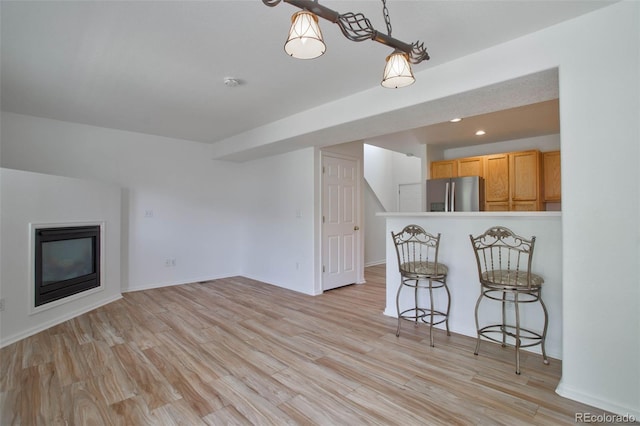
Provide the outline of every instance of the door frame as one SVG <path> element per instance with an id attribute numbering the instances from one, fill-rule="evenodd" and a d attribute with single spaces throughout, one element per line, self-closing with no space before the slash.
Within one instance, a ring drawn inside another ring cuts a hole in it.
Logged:
<path id="1" fill-rule="evenodd" d="M 316 167 L 316 208 L 315 232 L 317 244 L 316 245 L 316 262 L 315 273 L 316 277 L 314 285 L 314 294 L 321 294 L 324 292 L 323 287 L 323 281 L 324 275 L 322 270 L 324 263 L 323 255 L 324 251 L 323 228 L 322 218 L 323 214 L 323 203 L 322 205 L 324 185 L 322 168 L 324 163 L 324 157 L 331 157 L 353 161 L 356 163 L 356 171 L 357 175 L 356 186 L 356 212 L 355 214 L 358 219 L 360 229 L 357 234 L 355 249 L 355 265 L 357 272 L 356 284 L 360 284 L 365 283 L 364 274 L 364 237 L 365 227 L 363 221 L 363 202 L 362 183 L 363 177 L 362 158 L 352 156 L 338 153 L 331 151 L 318 149 L 318 153 Z"/>

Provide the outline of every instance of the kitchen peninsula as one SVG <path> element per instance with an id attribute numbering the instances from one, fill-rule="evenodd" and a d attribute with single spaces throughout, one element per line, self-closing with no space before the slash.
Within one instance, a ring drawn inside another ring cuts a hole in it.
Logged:
<path id="1" fill-rule="evenodd" d="M 480 292 L 476 262 L 468 235 L 477 236 L 492 226 L 501 225 L 524 237 L 536 236 L 532 269 L 545 279 L 542 296 L 549 313 L 549 323 L 546 342 L 546 353 L 553 358 L 562 359 L 562 221 L 561 212 L 419 212 L 415 213 L 377 213 L 386 219 L 386 302 L 385 315 L 397 317 L 395 298 L 400 279 L 395 248 L 390 236 L 392 231 L 398 232 L 410 224 L 416 224 L 433 234 L 441 234 L 439 261 L 447 265 L 449 269 L 447 283 L 451 293 L 451 308 L 449 320 L 451 332 L 476 337 L 476 330 L 474 314 L 475 305 Z M 542 330 L 542 313 L 537 303 L 521 307 L 521 321 L 535 330 Z M 480 322 L 499 320 L 500 316 L 500 303 L 483 301 L 480 310 Z M 401 300 L 401 310 L 404 303 L 410 303 L 408 291 Z M 513 315 L 513 307 L 511 303 L 507 308 L 508 315 Z M 539 346 L 527 349 L 540 354 Z M 434 294 L 436 305 L 441 302 L 439 295 Z M 428 327 L 424 326 L 425 336 L 428 336 Z"/>

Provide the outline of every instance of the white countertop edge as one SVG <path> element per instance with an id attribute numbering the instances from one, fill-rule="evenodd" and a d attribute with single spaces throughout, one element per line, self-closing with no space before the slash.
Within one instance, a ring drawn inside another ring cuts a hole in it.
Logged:
<path id="1" fill-rule="evenodd" d="M 502 212 L 487 212 L 483 211 L 481 212 L 379 212 L 375 214 L 375 216 L 392 218 L 393 217 L 421 217 L 456 218 L 472 217 L 476 218 L 487 217 L 503 217 L 516 218 L 520 217 L 525 218 L 542 218 L 561 217 L 561 211 L 524 211 Z"/>

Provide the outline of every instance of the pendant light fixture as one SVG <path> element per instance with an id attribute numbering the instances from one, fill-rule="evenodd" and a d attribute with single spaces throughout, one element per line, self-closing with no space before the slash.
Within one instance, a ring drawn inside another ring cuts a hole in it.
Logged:
<path id="1" fill-rule="evenodd" d="M 414 83 L 415 79 L 408 60 L 408 56 L 406 53 L 399 51 L 395 51 L 387 57 L 383 75 L 383 79 L 381 83 L 382 86 L 388 88 L 399 88 L 408 86 Z"/>
<path id="2" fill-rule="evenodd" d="M 318 0 L 262 0 L 265 5 L 272 7 L 283 1 L 297 7 L 302 10 L 292 15 L 292 24 L 285 47 L 286 53 L 293 57 L 303 59 L 311 59 L 322 55 L 326 49 L 318 22 L 318 16 L 338 25 L 344 36 L 351 41 L 373 40 L 395 49 L 387 58 L 381 86 L 391 88 L 398 88 L 408 86 L 416 81 L 411 68 L 411 63 L 415 64 L 430 59 L 423 42 L 416 42 L 409 44 L 396 39 L 391 36 L 391 24 L 385 0 L 381 0 L 383 5 L 383 14 L 387 28 L 387 35 L 375 30 L 368 19 L 361 13 L 355 13 L 349 12 L 342 14 L 319 4 Z"/>
<path id="3" fill-rule="evenodd" d="M 284 47 L 286 53 L 295 58 L 302 59 L 312 59 L 320 56 L 325 53 L 326 48 L 318 22 L 317 16 L 306 10 L 302 10 L 292 15 L 292 23 L 287 40 Z"/>

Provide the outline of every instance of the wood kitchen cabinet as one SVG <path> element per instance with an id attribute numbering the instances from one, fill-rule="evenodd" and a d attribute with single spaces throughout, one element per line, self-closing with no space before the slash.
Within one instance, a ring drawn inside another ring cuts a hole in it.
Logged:
<path id="1" fill-rule="evenodd" d="M 538 150 L 506 153 L 485 156 L 485 211 L 534 211 L 541 210 L 541 179 L 540 174 L 541 158 Z"/>
<path id="2" fill-rule="evenodd" d="M 485 161 L 483 156 L 479 156 L 475 157 L 470 157 L 457 159 L 457 177 L 473 176 L 477 176 L 484 177 L 484 163 Z"/>
<path id="3" fill-rule="evenodd" d="M 539 151 L 535 150 L 528 151 L 509 153 L 510 169 L 510 192 L 511 210 L 523 210 L 527 209 L 536 210 L 541 210 L 542 205 L 541 166 L 541 155 Z"/>
<path id="4" fill-rule="evenodd" d="M 490 211 L 509 211 L 509 158 L 508 154 L 489 155 L 484 157 L 485 161 L 484 165 L 485 193 L 485 210 Z"/>
<path id="5" fill-rule="evenodd" d="M 431 179 L 446 178 L 457 177 L 457 160 L 445 160 L 443 161 L 437 161 L 431 162 Z"/>
<path id="6" fill-rule="evenodd" d="M 431 179 L 446 178 L 472 176 L 479 176 L 484 177 L 484 156 L 478 156 L 476 157 L 471 157 L 431 162 Z"/>
<path id="7" fill-rule="evenodd" d="M 544 202 L 561 202 L 561 162 L 560 151 L 543 152 L 543 165 L 544 187 Z"/>

